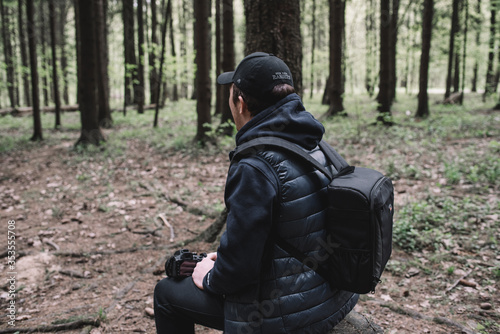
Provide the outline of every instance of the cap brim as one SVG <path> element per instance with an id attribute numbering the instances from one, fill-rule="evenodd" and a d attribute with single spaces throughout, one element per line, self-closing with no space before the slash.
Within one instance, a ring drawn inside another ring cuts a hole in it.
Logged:
<path id="1" fill-rule="evenodd" d="M 233 83 L 233 79 L 234 71 L 230 71 L 232 72 L 226 72 L 219 75 L 217 79 L 217 83 L 221 85 L 225 85 L 228 84 Z"/>

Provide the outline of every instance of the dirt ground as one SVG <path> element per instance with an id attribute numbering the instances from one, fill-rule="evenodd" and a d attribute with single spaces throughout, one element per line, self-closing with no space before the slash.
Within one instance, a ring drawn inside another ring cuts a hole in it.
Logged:
<path id="1" fill-rule="evenodd" d="M 155 333 L 154 320 L 148 313 L 153 306 L 153 288 L 162 277 L 165 256 L 180 248 L 182 241 L 195 237 L 215 220 L 223 205 L 223 193 L 228 162 L 226 153 L 208 156 L 195 156 L 191 154 L 170 152 L 158 153 L 141 142 L 130 140 L 123 156 L 105 158 L 98 155 L 82 155 L 71 150 L 73 142 L 65 141 L 58 145 L 43 145 L 35 150 L 20 150 L 3 155 L 0 165 L 0 219 L 3 230 L 0 294 L 0 333 L 13 327 L 9 323 L 10 287 L 15 284 L 15 327 L 24 328 L 60 324 L 86 319 L 101 319 L 100 325 L 70 330 L 66 333 Z M 434 264 L 428 264 L 429 272 L 410 266 L 415 257 L 427 262 L 425 253 L 409 254 L 396 249 L 393 254 L 391 270 L 386 271 L 376 293 L 363 296 L 356 309 L 371 318 L 389 333 L 498 333 L 498 325 L 484 326 L 485 321 L 495 324 L 500 321 L 500 301 L 497 284 L 480 286 L 482 276 L 488 274 L 488 262 L 500 260 L 494 249 L 473 258 L 477 269 L 469 273 L 458 264 L 452 274 L 432 269 Z M 397 201 L 404 201 L 406 194 L 425 185 L 400 180 L 396 185 Z M 6 258 L 8 229 L 15 232 L 15 267 L 10 268 Z M 217 245 L 199 242 L 186 245 L 191 251 L 214 251 Z M 197 333 L 221 333 L 207 328 L 198 327 Z M 162 214 L 172 226 L 174 235 L 161 219 Z M 455 285 L 462 276 L 464 281 Z"/>

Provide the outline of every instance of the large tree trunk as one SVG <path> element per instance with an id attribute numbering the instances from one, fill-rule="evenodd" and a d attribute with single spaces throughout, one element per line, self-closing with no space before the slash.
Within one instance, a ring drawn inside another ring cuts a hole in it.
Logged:
<path id="1" fill-rule="evenodd" d="M 493 90 L 495 78 L 493 67 L 494 65 L 495 52 L 496 38 L 496 12 L 497 10 L 495 0 L 491 0 L 490 3 L 491 8 L 490 25 L 489 49 L 488 56 L 487 68 L 485 90 L 483 96 L 483 101 L 490 95 L 495 92 Z"/>
<path id="2" fill-rule="evenodd" d="M 144 71 L 144 50 L 145 46 L 144 33 L 143 10 L 143 0 L 137 0 L 137 14 L 138 36 L 138 64 L 137 75 L 138 83 L 134 92 L 136 101 L 138 106 L 138 113 L 140 114 L 144 113 L 145 90 Z"/>
<path id="3" fill-rule="evenodd" d="M 380 36 L 380 72 L 379 85 L 378 106 L 378 110 L 380 114 L 377 119 L 379 121 L 386 125 L 392 125 L 392 121 L 390 120 L 392 101 L 392 76 L 391 69 L 392 63 L 391 59 L 392 53 L 391 45 L 392 37 L 392 26 L 391 21 L 392 17 L 390 9 L 390 0 L 381 0 L 381 4 L 380 11 L 381 15 Z"/>
<path id="4" fill-rule="evenodd" d="M 343 54 L 343 33 L 345 25 L 345 0 L 330 0 L 330 71 L 331 85 L 328 87 L 329 91 L 328 93 L 330 106 L 326 116 L 332 116 L 340 113 L 344 110 L 343 103 L 343 95 L 344 91 L 343 86 L 344 77 L 342 68 Z"/>
<path id="5" fill-rule="evenodd" d="M 97 77 L 98 111 L 98 117 L 99 125 L 104 128 L 112 128 L 112 118 L 109 104 L 108 71 L 108 59 L 107 32 L 105 10 L 106 6 L 104 2 L 108 0 L 95 0 L 95 22 L 96 38 L 95 36 L 97 59 Z"/>
<path id="6" fill-rule="evenodd" d="M 428 88 L 428 78 L 430 55 L 432 32 L 432 25 L 434 8 L 434 0 L 425 0 L 423 5 L 422 42 L 422 50 L 420 64 L 419 94 L 418 97 L 418 106 L 416 114 L 416 118 L 426 118 L 429 114 L 429 108 L 427 88 Z"/>
<path id="7" fill-rule="evenodd" d="M 222 19 L 223 23 L 222 26 L 223 34 L 222 43 L 223 47 L 222 64 L 222 72 L 233 71 L 235 68 L 235 46 L 234 48 L 235 40 L 234 31 L 233 8 L 233 0 L 223 0 L 222 9 Z M 227 125 L 229 121 L 233 121 L 232 114 L 229 105 L 230 87 L 227 85 L 221 86 L 223 97 L 222 96 L 223 104 L 221 118 L 221 125 Z M 233 127 L 225 126 L 221 132 L 226 135 L 232 135 Z"/>
<path id="8" fill-rule="evenodd" d="M 81 56 L 80 64 L 81 68 L 78 83 L 78 88 L 80 97 L 81 135 L 79 139 L 75 145 L 86 145 L 88 144 L 99 145 L 104 139 L 99 126 L 97 103 L 98 105 L 98 97 L 97 93 L 98 81 L 97 75 L 98 69 L 98 61 L 95 18 L 97 14 L 97 7 L 99 4 L 97 0 L 78 0 L 79 13 L 80 35 L 81 38 L 79 51 Z"/>
<path id="9" fill-rule="evenodd" d="M 49 0 L 49 5 L 50 27 L 51 42 L 52 62 L 52 75 L 54 95 L 55 109 L 55 127 L 56 129 L 61 126 L 61 122 L 60 118 L 61 110 L 59 91 L 57 68 L 57 60 L 56 47 L 57 43 L 56 38 L 56 26 L 55 17 L 56 17 L 54 0 Z"/>
<path id="10" fill-rule="evenodd" d="M 23 6 L 24 0 L 18 0 L 18 14 L 19 40 L 21 56 L 21 60 L 23 69 L 22 73 L 24 104 L 26 106 L 31 106 L 30 90 L 29 75 L 28 73 L 29 67 L 26 45 L 25 30 L 23 10 Z"/>
<path id="11" fill-rule="evenodd" d="M 151 44 L 149 52 L 149 63 L 150 97 L 150 103 L 152 104 L 156 103 L 157 98 L 156 96 L 157 92 L 158 78 L 158 73 L 156 63 L 156 56 L 158 52 L 157 24 L 157 10 L 156 1 L 151 1 Z"/>
<path id="12" fill-rule="evenodd" d="M 458 26 L 458 22 L 459 18 L 458 16 L 459 8 L 459 4 L 460 0 L 453 0 L 452 11 L 452 16 L 451 25 L 449 46 L 448 61 L 448 68 L 446 82 L 446 89 L 444 98 L 446 99 L 450 96 L 451 92 L 453 66 L 453 62 L 455 53 L 455 36 L 457 32 Z"/>
<path id="13" fill-rule="evenodd" d="M 125 67 L 124 71 L 125 75 L 125 98 L 124 105 L 131 105 L 134 101 L 132 93 L 133 82 L 136 77 L 136 67 L 137 65 L 135 53 L 134 28 L 134 13 L 133 0 L 123 0 L 123 7 L 124 43 L 124 47 Z"/>
<path id="14" fill-rule="evenodd" d="M 17 104 L 15 90 L 16 90 L 15 83 L 16 83 L 15 76 L 15 67 L 13 54 L 13 50 L 11 40 L 10 18 L 11 14 L 7 11 L 9 10 L 4 5 L 4 0 L 0 0 L 0 7 L 2 23 L 1 30 L 2 28 L 3 46 L 4 54 L 7 73 L 7 82 L 8 92 L 10 103 L 12 108 L 15 108 Z"/>
<path id="15" fill-rule="evenodd" d="M 300 96 L 302 93 L 302 44 L 300 28 L 300 0 L 294 0 L 284 1 L 278 0 L 244 0 L 245 13 L 246 19 L 246 31 L 245 54 L 249 54 L 256 51 L 260 51 L 272 53 L 282 59 L 288 66 L 292 73 L 295 90 Z"/>
<path id="16" fill-rule="evenodd" d="M 210 26 L 209 19 L 211 8 L 211 0 L 205 0 L 203 1 L 194 1 L 194 13 L 196 22 L 195 27 L 196 64 L 197 68 L 195 81 L 197 94 L 197 132 L 195 140 L 203 144 L 208 140 L 207 135 L 208 129 L 205 124 L 211 124 L 211 90 L 210 69 L 211 59 Z"/>
<path id="17" fill-rule="evenodd" d="M 34 124 L 34 133 L 30 140 L 34 141 L 43 140 L 42 131 L 40 112 L 39 87 L 38 84 L 37 56 L 36 47 L 36 30 L 34 16 L 34 0 L 27 0 L 27 6 L 28 38 L 29 50 L 31 73 L 32 95 L 33 114 Z"/>

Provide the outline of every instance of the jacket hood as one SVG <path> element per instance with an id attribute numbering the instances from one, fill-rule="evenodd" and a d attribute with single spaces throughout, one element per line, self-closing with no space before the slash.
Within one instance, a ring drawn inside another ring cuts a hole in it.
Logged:
<path id="1" fill-rule="evenodd" d="M 252 139 L 260 137 L 270 136 L 279 137 L 297 144 L 308 150 L 314 149 L 320 142 L 325 131 L 323 125 L 318 121 L 310 113 L 306 111 L 298 94 L 291 94 L 278 102 L 274 105 L 262 111 L 245 124 L 236 135 L 236 144 L 240 145 Z"/>

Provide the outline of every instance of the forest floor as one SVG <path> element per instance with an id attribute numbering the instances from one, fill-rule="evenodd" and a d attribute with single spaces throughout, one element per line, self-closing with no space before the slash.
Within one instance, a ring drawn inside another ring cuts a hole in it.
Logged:
<path id="1" fill-rule="evenodd" d="M 99 148 L 73 149 L 79 134 L 79 116 L 75 113 L 64 113 L 62 130 L 47 129 L 53 121 L 53 115 L 43 115 L 45 141 L 41 143 L 30 143 L 31 118 L 0 117 L 0 219 L 3 230 L 0 269 L 0 334 L 13 328 L 34 328 L 76 325 L 66 333 L 155 333 L 152 315 L 154 286 L 164 275 L 163 265 L 167 255 L 184 246 L 196 252 L 216 251 L 217 243 L 198 242 L 184 243 L 198 235 L 214 222 L 223 208 L 223 194 L 228 163 L 227 154 L 233 144 L 233 139 L 226 138 L 204 149 L 191 144 L 195 126 L 194 103 L 187 101 L 162 111 L 162 127 L 152 130 L 152 114 L 123 116 L 114 113 L 115 127 L 105 131 L 107 142 Z M 356 308 L 390 333 L 500 333 L 500 219 L 499 186 L 500 182 L 500 113 L 485 109 L 469 111 L 464 107 L 431 105 L 431 118 L 420 122 L 414 121 L 406 105 L 395 105 L 396 126 L 388 128 L 368 124 L 375 115 L 362 111 L 372 106 L 359 106 L 346 118 L 325 121 L 328 139 L 350 163 L 380 169 L 394 180 L 396 192 L 396 208 L 393 254 L 376 293 L 362 296 Z M 8 263 L 7 242 L 10 229 L 15 235 L 15 263 Z M 222 333 L 199 326 L 196 333 Z M 174 236 L 162 220 L 160 214 L 172 225 Z M 306 102 L 318 110 L 325 110 L 315 101 Z M 15 313 L 8 309 L 15 300 Z M 16 321 L 9 324 L 11 312 Z M 85 326 L 86 320 L 94 324 Z"/>

